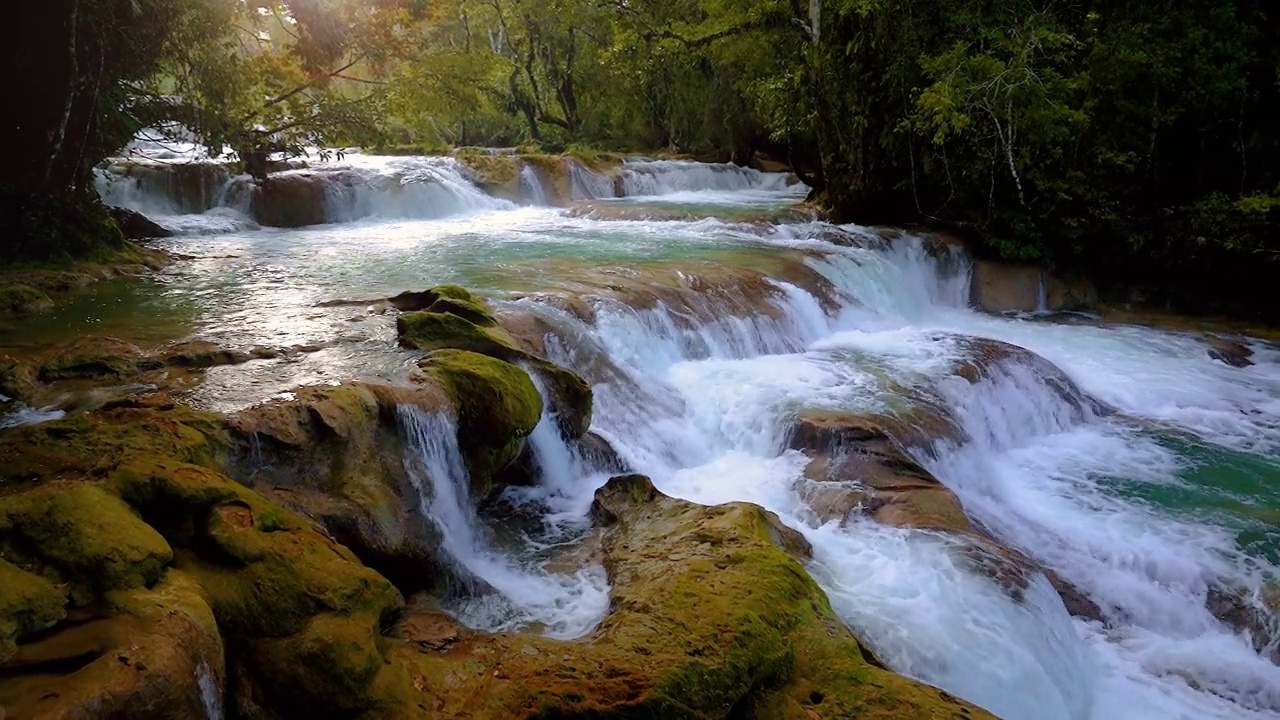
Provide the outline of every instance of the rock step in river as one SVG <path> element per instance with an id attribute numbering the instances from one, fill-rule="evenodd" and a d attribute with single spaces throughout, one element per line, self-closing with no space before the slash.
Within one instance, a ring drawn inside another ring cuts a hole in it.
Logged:
<path id="1" fill-rule="evenodd" d="M 697 717 L 975 717 L 979 706 L 1002 718 L 1266 718 L 1280 712 L 1275 576 L 1280 557 L 1280 350 L 1244 337 L 1251 367 L 1216 360 L 1200 335 L 1066 318 L 986 315 L 969 308 L 974 265 L 961 248 L 935 239 L 832 226 L 790 209 L 805 193 L 784 176 L 672 161 L 633 161 L 604 169 L 562 164 L 566 185 L 536 163 L 348 156 L 342 162 L 286 171 L 278 180 L 324 190 L 298 204 L 326 224 L 287 230 L 259 227 L 253 198 L 196 210 L 141 182 L 123 198 L 180 233 L 160 243 L 186 257 L 148 281 L 100 285 L 48 315 L 0 332 L 15 359 L 0 367 L 0 391 L 49 412 L 0 433 L 6 464 L 0 514 L 8 646 L 0 645 L 0 707 L 74 707 L 92 697 L 227 716 L 567 716 L 602 711 Z M 70 333 L 118 335 L 120 344 L 59 345 Z M 589 210 L 535 205 L 595 199 Z"/>

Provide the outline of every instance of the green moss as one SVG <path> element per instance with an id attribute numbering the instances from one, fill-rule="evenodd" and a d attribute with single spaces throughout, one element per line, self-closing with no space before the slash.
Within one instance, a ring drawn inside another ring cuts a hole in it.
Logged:
<path id="1" fill-rule="evenodd" d="M 66 595 L 48 580 L 28 572 L 0 559 L 0 663 L 15 650 L 15 640 L 25 634 L 50 627 L 65 616 Z"/>
<path id="2" fill-rule="evenodd" d="M 385 662 L 379 648 L 378 617 L 372 616 L 344 617 L 323 613 L 313 618 L 302 631 L 290 637 L 260 642 L 252 651 L 250 662 L 258 668 L 269 698 L 279 707 L 288 707 L 292 717 L 354 717 L 372 705 L 368 689 Z"/>
<path id="3" fill-rule="evenodd" d="M 577 438 L 585 434 L 590 425 L 593 407 L 593 397 L 590 385 L 573 372 L 520 349 L 512 336 L 500 326 L 488 307 L 464 289 L 456 286 L 440 286 L 414 298 L 415 302 L 429 302 L 428 311 L 405 313 L 396 320 L 401 346 L 428 351 L 454 349 L 477 353 L 532 368 L 544 383 L 561 430 L 568 437 Z"/>
<path id="4" fill-rule="evenodd" d="M 123 407 L 118 409 L 68 417 L 54 422 L 8 430 L 0 435 L 0 479 L 16 481 L 58 476 L 95 473 L 114 468 L 129 460 L 142 458 L 169 459 L 209 466 L 219 465 L 225 454 L 223 421 L 218 416 L 181 407 L 165 410 Z"/>
<path id="5" fill-rule="evenodd" d="M 420 364 L 446 391 L 458 412 L 459 440 L 472 477 L 472 487 L 487 495 L 493 474 L 516 459 L 526 438 L 541 419 L 542 399 L 527 373 L 515 365 L 478 353 L 462 350 L 438 350 L 428 355 Z"/>
<path id="6" fill-rule="evenodd" d="M 577 374 L 543 359 L 526 355 L 525 360 L 538 374 L 542 380 L 550 397 L 551 406 L 555 409 L 555 418 L 564 436 L 575 439 L 582 437 L 589 429 L 593 413 L 593 392 L 591 386 Z"/>
<path id="7" fill-rule="evenodd" d="M 484 327 L 453 312 L 432 312 L 405 313 L 397 318 L 397 329 L 401 346 L 428 351 L 447 348 L 466 350 L 504 359 L 519 352 L 515 342 L 503 329 L 496 327 Z"/>
<path id="8" fill-rule="evenodd" d="M 455 156 L 462 164 L 472 171 L 479 183 L 491 193 L 514 200 L 519 198 L 520 194 L 519 176 L 520 172 L 520 164 L 518 159 L 511 155 L 496 155 L 487 153 L 461 151 Z"/>
<path id="9" fill-rule="evenodd" d="M 146 524 L 119 498 L 96 485 L 85 482 L 57 481 L 0 498 L 0 544 L 6 557 L 18 560 L 27 567 L 38 568 L 41 574 L 68 584 L 72 599 L 78 604 L 86 604 L 106 591 L 153 585 L 173 558 L 172 549 L 162 536 Z"/>
<path id="10" fill-rule="evenodd" d="M 26 285 L 18 284 L 0 285 L 0 315 L 7 314 L 28 314 L 46 311 L 53 308 L 53 302 L 46 293 Z"/>

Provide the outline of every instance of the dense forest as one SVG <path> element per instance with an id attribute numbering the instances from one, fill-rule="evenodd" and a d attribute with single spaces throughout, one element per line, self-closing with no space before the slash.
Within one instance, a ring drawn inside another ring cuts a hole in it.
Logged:
<path id="1" fill-rule="evenodd" d="M 535 146 L 545 151 L 668 151 L 746 163 L 761 155 L 789 163 L 837 220 L 871 224 L 932 225 L 961 234 L 993 256 L 1044 263 L 1106 281 L 1177 289 L 1168 296 L 1196 309 L 1268 307 L 1265 281 L 1280 270 L 1280 10 L 1266 0 L 1005 0 L 425 0 L 53 0 L 21 4 L 5 77 L 7 159 L 0 174 L 0 222 L 6 255 L 17 258 L 83 252 L 113 240 L 115 228 L 93 196 L 92 168 L 145 127 L 187 128 L 218 154 L 229 148 L 245 171 L 262 178 L 280 157 L 349 144 L 438 152 L 462 146 Z"/>

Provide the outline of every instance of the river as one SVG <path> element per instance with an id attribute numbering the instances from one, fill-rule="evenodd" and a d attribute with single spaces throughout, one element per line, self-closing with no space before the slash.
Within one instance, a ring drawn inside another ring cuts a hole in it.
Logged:
<path id="1" fill-rule="evenodd" d="M 41 323 L 62 333 L 102 327 L 142 336 L 191 336 L 237 345 L 316 345 L 321 349 L 291 359 L 214 369 L 190 401 L 229 412 L 304 385 L 362 377 L 401 378 L 417 355 L 395 347 L 394 318 L 360 303 L 332 305 L 455 282 L 487 295 L 499 310 L 530 310 L 555 329 L 550 356 L 595 381 L 594 429 L 664 493 L 702 503 L 757 502 L 803 533 L 815 547 L 810 569 L 841 616 L 892 669 L 925 680 L 1011 720 L 1267 718 L 1280 716 L 1280 668 L 1205 608 L 1216 587 L 1258 595 L 1280 572 L 1280 347 L 1256 340 L 1254 366 L 1240 370 L 1212 360 L 1195 336 L 1140 327 L 987 315 L 969 308 L 970 261 L 963 250 L 907 235 L 888 240 L 869 230 L 771 216 L 805 195 L 784 176 L 671 161 L 632 161 L 617 184 L 584 168 L 574 169 L 573 194 L 598 210 L 584 213 L 542 205 L 550 193 L 536 173 L 522 173 L 523 200 L 494 198 L 473 184 L 455 160 L 352 156 L 297 173 L 328 174 L 326 224 L 296 229 L 258 228 L 232 178 L 195 213 L 160 188 L 124 180 L 103 188 L 109 199 L 144 210 L 180 233 L 163 244 L 185 258 L 150 280 L 94 290 L 113 301 L 80 300 Z M 1071 617 L 1047 581 L 1037 577 L 1019 602 L 962 561 L 964 541 L 947 534 L 885 526 L 867 519 L 822 524 L 800 494 L 807 458 L 785 442 L 794 415 L 805 408 L 891 413 L 902 406 L 904 388 L 933 398 L 963 432 L 911 446 L 910 452 L 956 494 L 977 524 L 1059 574 L 1102 608 L 1106 623 Z M 546 547 L 581 533 L 594 490 L 606 480 L 567 450 L 546 421 L 533 436 L 543 483 L 510 499 L 544 514 L 545 527 L 525 553 L 477 537 L 474 525 L 487 522 L 445 487 L 463 487 L 448 419 L 405 415 L 401 422 L 417 436 L 425 480 L 437 484 L 436 505 L 423 511 L 457 537 L 449 551 L 499 592 L 499 599 L 454 608 L 464 621 L 484 629 L 527 629 L 568 637 L 588 632 L 607 610 L 608 582 L 599 568 L 551 569 L 537 564 Z M 973 383 L 954 374 L 970 335 L 1013 342 L 1052 364 L 1008 362 Z M 640 289 L 653 283 L 707 290 L 645 298 Z M 590 314 L 566 312 L 565 297 L 587 298 Z M 766 283 L 733 284 L 746 273 L 769 275 Z M 33 325 L 17 325 L 10 334 L 37 334 Z M 1064 390 L 1058 371 L 1079 387 Z"/>

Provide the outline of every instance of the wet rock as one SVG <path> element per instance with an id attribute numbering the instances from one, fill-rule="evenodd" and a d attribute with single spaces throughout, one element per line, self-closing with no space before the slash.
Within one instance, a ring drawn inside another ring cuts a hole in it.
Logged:
<path id="1" fill-rule="evenodd" d="M 51 627 L 65 616 L 66 593 L 47 579 L 26 571 L 0 558 L 0 666 L 17 650 L 17 638 Z"/>
<path id="2" fill-rule="evenodd" d="M 160 369 L 164 362 L 146 356 L 138 347 L 114 338 L 104 337 L 90 337 L 76 340 L 53 349 L 46 354 L 38 372 L 39 379 L 45 382 L 70 379 L 108 377 L 118 379 L 131 377 L 146 371 Z"/>
<path id="3" fill-rule="evenodd" d="M 257 222 L 265 226 L 291 228 L 322 224 L 328 221 L 326 185 L 329 179 L 310 172 L 293 172 L 271 176 L 254 186 L 251 203 L 252 213 Z"/>
<path id="4" fill-rule="evenodd" d="M 362 562 L 379 571 L 407 593 L 429 588 L 440 579 L 439 539 L 435 529 L 421 517 L 418 493 L 405 468 L 405 449 L 397 412 L 400 406 L 414 406 L 429 412 L 446 411 L 450 400 L 434 385 L 403 386 L 351 383 L 345 385 L 298 389 L 291 400 L 267 403 L 243 411 L 230 418 L 234 455 L 230 465 L 234 476 L 283 506 L 315 520 L 324 531 L 355 552 Z"/>
<path id="5" fill-rule="evenodd" d="M 125 238 L 132 240 L 136 240 L 171 237 L 174 232 L 136 211 L 121 207 L 111 207 L 110 211 Z"/>
<path id="6" fill-rule="evenodd" d="M 51 298 L 43 291 L 23 284 L 0 284 L 0 315 L 24 315 L 45 312 L 53 309 L 54 304 Z"/>
<path id="7" fill-rule="evenodd" d="M 987 713 L 931 688 L 886 671 L 872 663 L 799 562 L 809 552 L 804 538 L 758 506 L 738 503 L 708 507 L 665 497 L 642 475 L 611 479 L 596 495 L 593 512 L 604 525 L 599 552 L 613 588 L 610 612 L 595 632 L 581 640 L 565 642 L 534 635 L 459 633 L 432 631 L 427 637 L 450 636 L 443 649 L 404 646 L 393 651 L 386 716 L 408 717 L 425 709 L 436 717 L 811 717 L 811 712 L 833 717 L 888 718 L 991 717 Z M 441 623 L 431 616 L 423 622 L 433 630 Z M 460 666 L 473 669 L 465 673 L 451 672 Z"/>
<path id="8" fill-rule="evenodd" d="M 471 476 L 473 498 L 484 499 L 493 491 L 492 476 L 518 458 L 525 440 L 540 420 L 542 411 L 542 398 L 525 371 L 509 363 L 478 353 L 460 350 L 438 350 L 428 355 L 419 366 L 440 385 L 457 408 L 459 442 Z"/>
<path id="9" fill-rule="evenodd" d="M 1243 343 L 1226 338 L 1219 335 L 1207 334 L 1202 339 L 1208 346 L 1208 353 L 1209 357 L 1236 368 L 1243 368 L 1255 365 L 1252 360 L 1253 350 Z"/>
<path id="10" fill-rule="evenodd" d="M 1216 585 L 1210 587 L 1205 606 L 1217 618 L 1236 631 L 1247 634 L 1255 650 L 1275 664 L 1280 665 L 1280 585 L 1270 583 L 1257 590 Z"/>
<path id="11" fill-rule="evenodd" d="M 206 341 L 189 341 L 170 346 L 161 352 L 159 357 L 166 365 L 190 368 L 206 368 L 227 365 L 241 364 L 255 358 L 253 354 L 241 350 L 230 348 Z"/>
<path id="12" fill-rule="evenodd" d="M 1023 367 L 1029 370 L 1062 400 L 1083 416 L 1087 414 L 1106 415 L 1114 413 L 1115 409 L 1085 393 L 1068 375 L 1050 361 L 1029 350 L 1016 345 L 997 340 L 972 336 L 955 336 L 954 340 L 964 357 L 953 365 L 953 373 L 973 384 L 992 379 L 1002 372 L 1007 372 L 1016 367 Z"/>
<path id="13" fill-rule="evenodd" d="M 32 397 L 36 387 L 36 369 L 30 363 L 22 362 L 12 357 L 6 356 L 0 356 L 0 394 L 12 399 L 24 400 Z"/>
<path id="14" fill-rule="evenodd" d="M 809 453 L 811 459 L 795 489 L 818 520 L 844 525 L 858 517 L 868 517 L 883 524 L 942 532 L 957 539 L 962 559 L 975 571 L 994 579 L 1011 597 L 1020 602 L 1035 575 L 1044 573 L 1073 615 L 1102 621 L 1102 610 L 1077 589 L 1018 550 L 1001 543 L 969 518 L 955 493 L 940 482 L 906 451 L 907 447 L 919 447 L 939 438 L 957 442 L 964 434 L 941 412 L 925 406 L 915 406 L 902 417 L 810 410 L 799 413 L 789 435 L 789 446 Z"/>
<path id="15" fill-rule="evenodd" d="M 1031 312 L 1039 310 L 1073 310 L 1097 306 L 1097 293 L 1090 283 L 1082 281 L 1069 281 L 1053 276 L 1038 266 L 980 260 L 973 263 L 971 294 L 971 303 L 984 311 L 995 313 L 1014 312 Z"/>
<path id="16" fill-rule="evenodd" d="M 79 612 L 62 624 L 21 644 L 15 654 L 0 662 L 0 704 L 12 718 L 56 717 L 65 718 L 129 717 L 144 720 L 206 716 L 203 681 L 215 695 L 222 694 L 224 646 L 213 615 L 198 586 L 188 575 L 171 570 L 155 586 L 112 595 L 110 605 L 95 612 Z"/>
<path id="17" fill-rule="evenodd" d="M 405 313 L 397 319 L 397 331 L 402 346 L 429 351 L 446 349 L 467 351 L 519 366 L 537 375 L 547 393 L 553 416 L 565 437 L 580 438 L 590 426 L 593 406 L 593 396 L 590 386 L 578 375 L 527 351 L 502 327 L 487 305 L 464 289 L 454 286 L 443 286 L 411 297 L 398 296 L 404 306 L 426 306 L 426 310 Z"/>

